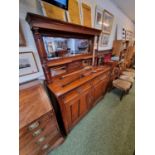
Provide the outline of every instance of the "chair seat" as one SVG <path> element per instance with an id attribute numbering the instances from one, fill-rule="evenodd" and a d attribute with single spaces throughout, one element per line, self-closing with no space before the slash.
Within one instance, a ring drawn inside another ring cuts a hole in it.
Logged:
<path id="1" fill-rule="evenodd" d="M 117 79 L 113 81 L 113 86 L 119 89 L 126 91 L 130 89 L 131 87 L 131 83 L 127 81 L 119 79 Z"/>
<path id="2" fill-rule="evenodd" d="M 134 78 L 126 75 L 122 75 L 118 78 L 132 83 L 134 82 Z"/>
<path id="3" fill-rule="evenodd" d="M 128 76 L 135 78 L 133 77 L 135 77 L 135 73 L 126 71 L 123 71 L 122 74 Z"/>

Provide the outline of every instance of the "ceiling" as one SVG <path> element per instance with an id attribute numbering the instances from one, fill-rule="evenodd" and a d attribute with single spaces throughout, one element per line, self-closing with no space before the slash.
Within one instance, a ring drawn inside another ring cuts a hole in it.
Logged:
<path id="1" fill-rule="evenodd" d="M 135 0 L 111 0 L 121 11 L 125 14 L 135 23 Z"/>

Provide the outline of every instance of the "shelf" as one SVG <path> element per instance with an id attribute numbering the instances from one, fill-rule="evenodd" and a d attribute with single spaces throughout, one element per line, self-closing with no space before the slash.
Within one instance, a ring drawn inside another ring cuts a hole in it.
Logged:
<path id="1" fill-rule="evenodd" d="M 82 60 L 92 59 L 93 56 L 91 54 L 87 54 L 87 55 L 82 54 L 80 55 L 70 57 L 62 58 L 53 60 L 49 60 L 47 63 L 47 66 L 50 67 L 58 66 L 73 62 L 73 61 Z"/>

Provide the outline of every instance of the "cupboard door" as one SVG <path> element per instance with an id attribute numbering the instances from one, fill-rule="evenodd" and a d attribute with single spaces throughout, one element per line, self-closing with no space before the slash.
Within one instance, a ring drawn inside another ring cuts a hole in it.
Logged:
<path id="1" fill-rule="evenodd" d="M 88 109 L 91 109 L 93 107 L 94 99 L 94 90 L 92 89 L 90 89 L 86 95 L 86 100 Z"/>
<path id="2" fill-rule="evenodd" d="M 88 111 L 87 100 L 86 95 L 87 97 L 87 92 L 84 92 L 80 97 L 80 107 L 79 108 L 80 112 L 80 116 L 81 116 L 87 112 Z"/>
<path id="3" fill-rule="evenodd" d="M 80 115 L 79 113 L 80 103 L 80 99 L 79 95 L 74 95 L 76 96 L 71 96 L 73 97 L 69 100 L 67 100 L 67 103 L 65 100 L 65 107 L 66 109 L 67 121 L 70 129 L 76 122 L 76 120 L 77 122 Z"/>
<path id="4" fill-rule="evenodd" d="M 102 94 L 104 95 L 106 93 L 108 82 L 109 84 L 109 80 L 105 80 L 102 85 Z"/>
<path id="5" fill-rule="evenodd" d="M 80 116 L 81 116 L 87 112 L 88 112 L 88 111 L 93 105 L 93 100 L 94 102 L 93 98 L 94 100 L 93 95 L 92 87 L 86 90 L 86 91 L 81 93 L 80 100 Z"/>
<path id="6" fill-rule="evenodd" d="M 96 102 L 102 95 L 102 83 L 101 82 L 97 84 L 94 88 L 94 96 Z"/>
<path id="7" fill-rule="evenodd" d="M 98 84 L 97 83 L 95 87 L 94 85 L 94 95 L 95 101 L 96 101 L 101 98 L 101 95 L 102 97 L 105 93 L 108 82 L 107 80 L 102 80 L 104 81 L 100 81 Z"/>

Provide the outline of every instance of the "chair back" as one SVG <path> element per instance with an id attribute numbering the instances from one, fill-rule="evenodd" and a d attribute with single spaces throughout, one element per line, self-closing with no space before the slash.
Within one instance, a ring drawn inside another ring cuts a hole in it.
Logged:
<path id="1" fill-rule="evenodd" d="M 133 46 L 129 46 L 131 47 L 128 47 L 127 51 L 126 60 L 131 60 L 133 58 L 135 50 L 135 47 Z"/>
<path id="2" fill-rule="evenodd" d="M 112 55 L 119 56 L 120 56 L 120 55 L 122 48 L 122 40 L 114 40 L 113 43 Z"/>

